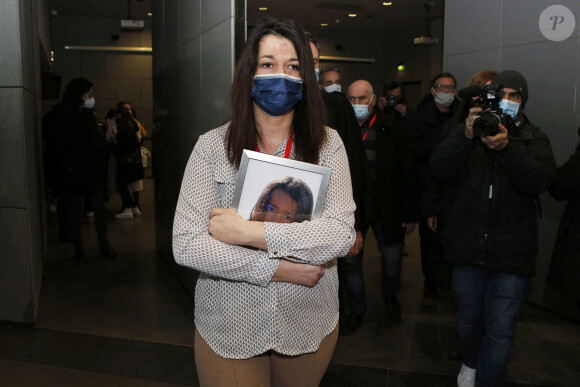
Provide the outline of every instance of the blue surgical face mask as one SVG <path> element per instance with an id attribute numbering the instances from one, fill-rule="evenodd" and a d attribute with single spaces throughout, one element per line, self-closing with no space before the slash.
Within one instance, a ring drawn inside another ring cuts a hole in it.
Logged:
<path id="1" fill-rule="evenodd" d="M 513 118 L 515 120 L 517 116 L 519 109 L 520 103 L 514 102 L 507 99 L 502 99 L 499 104 L 499 107 L 502 109 L 503 113 L 507 114 Z"/>
<path id="2" fill-rule="evenodd" d="M 297 103 L 302 99 L 301 84 L 302 86 L 302 79 L 284 74 L 264 74 L 264 75 L 254 75 L 254 85 L 252 91 L 252 96 L 255 102 L 264 113 L 270 116 L 280 116 L 288 112 Z"/>
<path id="3" fill-rule="evenodd" d="M 315 68 L 315 73 L 316 81 L 319 82 L 319 69 L 317 68 Z"/>
<path id="4" fill-rule="evenodd" d="M 357 119 L 358 120 L 360 121 L 366 118 L 370 113 L 369 109 L 369 105 L 373 102 L 374 95 L 369 102 L 368 104 L 354 104 L 352 105 Z"/>

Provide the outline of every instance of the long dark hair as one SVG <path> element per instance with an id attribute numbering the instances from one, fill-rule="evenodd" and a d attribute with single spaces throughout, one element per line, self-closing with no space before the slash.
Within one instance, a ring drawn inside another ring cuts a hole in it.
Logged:
<path id="1" fill-rule="evenodd" d="M 225 144 L 229 162 L 238 168 L 244 148 L 254 150 L 258 134 L 253 113 L 253 101 L 251 95 L 253 84 L 253 77 L 256 72 L 258 62 L 259 44 L 262 38 L 268 35 L 273 35 L 285 38 L 292 42 L 296 51 L 300 68 L 300 74 L 303 80 L 302 100 L 295 105 L 293 121 L 295 151 L 296 159 L 311 163 L 318 163 L 320 150 L 326 139 L 326 133 L 324 129 L 325 115 L 325 108 L 315 76 L 313 58 L 309 43 L 302 28 L 292 21 L 278 21 L 268 16 L 256 25 L 246 43 L 236 67 L 231 92 L 232 116 Z"/>
<path id="2" fill-rule="evenodd" d="M 282 179 L 276 180 L 268 184 L 261 194 L 250 215 L 250 220 L 255 221 L 262 221 L 267 211 L 267 205 L 270 203 L 272 195 L 275 190 L 279 189 L 286 193 L 297 205 L 297 210 L 294 218 L 294 222 L 301 222 L 307 220 L 311 220 L 313 207 L 313 196 L 311 190 L 302 180 L 288 176 Z"/>

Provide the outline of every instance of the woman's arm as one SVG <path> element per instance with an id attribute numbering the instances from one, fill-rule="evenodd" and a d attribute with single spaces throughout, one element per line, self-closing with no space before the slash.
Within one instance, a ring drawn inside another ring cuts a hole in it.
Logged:
<path id="1" fill-rule="evenodd" d="M 182 265 L 216 277 L 266 286 L 278 268 L 279 260 L 270 259 L 265 251 L 257 250 L 246 247 L 227 244 L 212 237 L 209 232 L 210 214 L 211 208 L 220 207 L 219 183 L 214 182 L 213 173 L 216 167 L 214 158 L 220 153 L 215 151 L 215 143 L 201 136 L 196 145 L 187 165 L 176 210 L 173 231 L 173 252 L 176 262 Z"/>

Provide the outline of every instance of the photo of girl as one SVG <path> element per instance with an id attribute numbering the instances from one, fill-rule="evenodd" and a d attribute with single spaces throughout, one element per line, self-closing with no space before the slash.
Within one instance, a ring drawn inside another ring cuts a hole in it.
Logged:
<path id="1" fill-rule="evenodd" d="M 311 190 L 302 180 L 288 176 L 282 179 L 276 180 L 267 185 L 260 196 L 250 215 L 250 220 L 255 221 L 284 223 L 300 222 L 312 219 L 313 203 L 313 198 Z"/>

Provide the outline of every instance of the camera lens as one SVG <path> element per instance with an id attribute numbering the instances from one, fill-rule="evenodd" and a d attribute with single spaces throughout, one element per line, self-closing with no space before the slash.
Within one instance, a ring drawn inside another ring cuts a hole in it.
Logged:
<path id="1" fill-rule="evenodd" d="M 499 129 L 500 117 L 493 113 L 489 112 L 485 112 L 473 122 L 473 130 L 475 134 L 481 137 L 492 136 L 498 133 Z"/>

